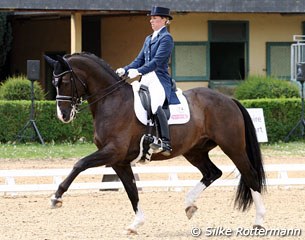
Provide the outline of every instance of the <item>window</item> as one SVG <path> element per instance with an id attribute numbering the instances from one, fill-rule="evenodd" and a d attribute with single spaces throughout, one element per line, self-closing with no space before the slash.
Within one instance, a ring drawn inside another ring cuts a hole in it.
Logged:
<path id="1" fill-rule="evenodd" d="M 291 61 L 290 63 L 291 53 L 291 43 L 287 42 L 267 42 L 267 47 L 266 45 L 267 53 L 266 55 L 267 59 L 267 75 L 270 76 L 274 76 L 282 79 L 286 79 L 289 80 L 290 78 L 290 69 Z"/>
<path id="2" fill-rule="evenodd" d="M 208 80 L 208 51 L 206 42 L 175 42 L 175 44 L 172 56 L 172 74 L 174 79 L 178 81 L 197 81 Z"/>

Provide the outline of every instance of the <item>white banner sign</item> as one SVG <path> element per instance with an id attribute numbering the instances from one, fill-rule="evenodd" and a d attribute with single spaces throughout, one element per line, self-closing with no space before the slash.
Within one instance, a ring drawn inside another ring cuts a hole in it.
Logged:
<path id="1" fill-rule="evenodd" d="M 253 123 L 256 130 L 256 134 L 257 136 L 258 142 L 268 142 L 267 134 L 266 129 L 264 117 L 262 108 L 247 108 L 247 110 L 251 118 Z"/>

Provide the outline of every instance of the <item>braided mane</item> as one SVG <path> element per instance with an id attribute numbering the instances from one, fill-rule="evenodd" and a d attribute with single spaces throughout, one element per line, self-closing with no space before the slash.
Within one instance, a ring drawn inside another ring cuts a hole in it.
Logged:
<path id="1" fill-rule="evenodd" d="M 99 65 L 114 78 L 119 81 L 120 80 L 122 80 L 119 77 L 108 63 L 104 60 L 100 58 L 94 54 L 89 52 L 83 52 L 79 53 L 74 53 L 71 55 L 72 54 L 67 54 L 63 57 L 68 58 L 75 56 L 80 56 L 91 59 L 93 61 Z"/>

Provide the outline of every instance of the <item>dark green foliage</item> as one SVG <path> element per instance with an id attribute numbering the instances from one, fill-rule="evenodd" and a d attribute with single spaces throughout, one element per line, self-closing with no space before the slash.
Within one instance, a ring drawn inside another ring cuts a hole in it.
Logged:
<path id="1" fill-rule="evenodd" d="M 266 127 L 269 142 L 274 142 L 283 141 L 288 134 L 291 129 L 296 125 L 301 117 L 301 98 L 293 98 L 289 99 L 266 99 L 248 100 L 244 100 L 240 102 L 247 108 L 263 108 Z M 296 140 L 298 133 L 294 134 L 290 140 Z"/>
<path id="2" fill-rule="evenodd" d="M 239 85 L 235 89 L 234 97 L 240 100 L 247 99 L 256 99 L 267 98 L 271 99 L 274 98 L 288 98 L 299 97 L 300 92 L 299 87 L 295 84 L 289 81 L 281 80 L 274 78 L 270 77 L 250 76 L 249 78 Z"/>
<path id="3" fill-rule="evenodd" d="M 17 76 L 9 78 L 0 86 L 0 99 L 3 100 L 30 100 L 31 98 L 31 81 L 29 80 L 24 76 Z M 35 81 L 34 84 L 34 95 L 36 100 L 43 100 L 45 95 L 41 87 L 37 81 Z"/>
<path id="4" fill-rule="evenodd" d="M 29 110 L 30 102 L 27 104 L 17 101 L 0 101 L 0 114 L 1 118 L 0 127 L 0 142 L 4 142 L 13 141 L 15 138 L 18 132 L 29 117 Z"/>
<path id="5" fill-rule="evenodd" d="M 66 124 L 61 122 L 56 115 L 56 105 L 55 101 L 37 101 L 35 104 L 35 118 L 36 124 L 42 137 L 45 142 L 75 142 L 82 138 L 86 141 L 92 142 L 93 138 L 93 131 L 92 116 L 88 109 L 83 110 L 72 123 Z M 19 132 L 29 120 L 31 101 L 0 101 L 0 114 L 1 118 L 0 127 L 0 142 L 10 142 L 15 141 Z M 33 133 L 29 127 L 29 132 Z"/>
<path id="6" fill-rule="evenodd" d="M 3 66 L 5 65 L 7 57 L 7 55 L 11 48 L 12 38 L 12 29 L 10 24 L 7 20 L 7 17 L 8 13 L 0 12 L 0 76 L 3 70 Z"/>
<path id="7" fill-rule="evenodd" d="M 50 142 L 54 141 L 58 143 L 63 142 L 75 142 L 82 138 L 89 142 L 93 141 L 93 132 L 92 115 L 87 108 L 77 114 L 77 118 L 72 123 L 66 124 L 62 123 L 56 116 L 56 105 L 55 101 L 37 101 L 35 105 L 36 115 L 35 117 L 36 123 L 45 142 Z M 244 100 L 240 102 L 247 108 L 263 108 L 269 143 L 283 141 L 291 129 L 296 125 L 300 118 L 301 108 L 301 102 L 300 98 L 294 98 L 290 99 L 270 99 Z M 0 114 L 1 118 L 0 125 L 0 142 L 10 142 L 15 141 L 18 133 L 29 119 L 31 101 L 0 101 Z M 292 136 L 290 140 L 295 140 L 297 136 Z"/>

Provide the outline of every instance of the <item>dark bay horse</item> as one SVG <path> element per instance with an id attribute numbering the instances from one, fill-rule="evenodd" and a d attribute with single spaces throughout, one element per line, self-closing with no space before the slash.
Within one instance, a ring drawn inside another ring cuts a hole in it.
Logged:
<path id="1" fill-rule="evenodd" d="M 136 233 L 138 227 L 144 223 L 144 215 L 140 208 L 137 188 L 131 165 L 134 159 L 138 158 L 140 140 L 146 130 L 146 126 L 139 122 L 133 110 L 134 99 L 131 85 L 118 77 L 106 62 L 90 53 L 80 53 L 61 57 L 55 60 L 45 56 L 46 61 L 53 67 L 53 83 L 57 90 L 57 113 L 60 120 L 66 123 L 72 121 L 76 114 L 78 106 L 83 99 L 87 100 L 93 117 L 94 131 L 94 141 L 97 147 L 97 151 L 79 160 L 74 166 L 71 172 L 59 186 L 51 200 L 52 207 L 60 207 L 62 203 L 62 197 L 76 177 L 83 171 L 89 168 L 105 165 L 110 165 L 121 180 L 131 202 L 135 215 L 135 219 L 127 229 L 128 233 Z M 186 197 L 186 215 L 190 218 L 197 209 L 195 202 L 201 192 L 222 175 L 221 170 L 216 167 L 209 158 L 209 151 L 217 146 L 234 162 L 241 175 L 236 195 L 235 204 L 241 210 L 247 210 L 254 201 L 256 210 L 255 227 L 262 227 L 265 211 L 261 194 L 265 186 L 265 176 L 260 149 L 256 136 L 255 130 L 250 117 L 245 108 L 237 101 L 207 88 L 196 88 L 183 92 L 190 106 L 191 120 L 183 125 L 171 125 L 170 130 L 173 151 L 170 157 L 166 157 L 160 154 L 153 154 L 152 160 L 163 160 L 182 155 L 193 165 L 199 169 L 203 176 L 197 185 L 189 191 Z"/>

